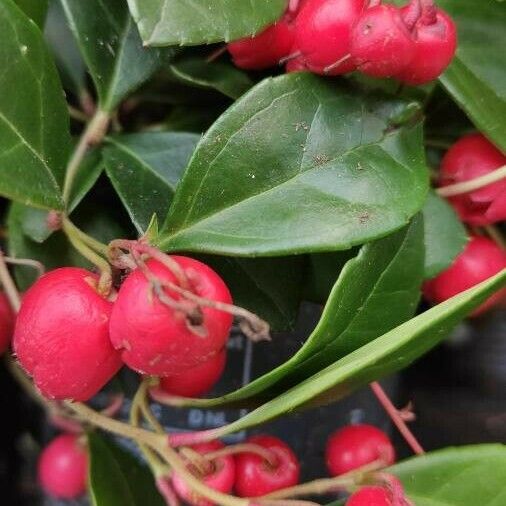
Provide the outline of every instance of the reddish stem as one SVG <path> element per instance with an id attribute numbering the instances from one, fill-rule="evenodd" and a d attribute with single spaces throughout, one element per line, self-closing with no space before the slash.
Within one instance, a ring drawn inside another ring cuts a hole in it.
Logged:
<path id="1" fill-rule="evenodd" d="M 195 432 L 167 434 L 168 442 L 169 446 L 173 447 L 186 446 L 192 446 L 199 443 L 208 442 L 213 440 L 217 438 L 216 436 L 218 429 L 210 429 L 202 431 Z"/>
<path id="2" fill-rule="evenodd" d="M 407 443 L 411 448 L 415 454 L 420 455 L 425 454 L 424 450 L 414 435 L 408 427 L 399 412 L 381 386 L 378 382 L 374 382 L 370 384 L 370 386 L 373 392 Z"/>
<path id="3" fill-rule="evenodd" d="M 158 490 L 163 498 L 167 506 L 180 506 L 180 503 L 175 492 L 172 487 L 170 483 L 170 478 L 163 476 L 161 476 L 156 479 L 156 486 Z"/>
<path id="4" fill-rule="evenodd" d="M 222 46 L 212 51 L 206 59 L 206 63 L 210 63 L 214 61 L 227 51 L 227 47 L 226 45 L 222 45 Z"/>

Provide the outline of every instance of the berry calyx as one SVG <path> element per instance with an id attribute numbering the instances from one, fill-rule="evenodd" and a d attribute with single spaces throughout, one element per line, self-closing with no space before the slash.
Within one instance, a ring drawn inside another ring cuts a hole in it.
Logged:
<path id="1" fill-rule="evenodd" d="M 364 11 L 353 28 L 351 35 L 350 53 L 354 64 L 362 73 L 375 77 L 391 77 L 402 71 L 413 59 L 415 52 L 415 43 L 403 20 L 399 9 L 392 5 L 378 5 Z"/>
<path id="2" fill-rule="evenodd" d="M 437 186 L 445 186 L 470 180 L 487 174 L 501 167 L 506 165 L 506 157 L 491 143 L 482 134 L 474 133 L 463 137 L 450 147 L 443 158 L 441 165 L 440 178 Z M 506 178 L 479 189 L 447 198 L 463 221 L 472 225 L 482 226 L 506 220 Z"/>
<path id="3" fill-rule="evenodd" d="M 168 376 L 160 379 L 160 388 L 165 392 L 171 395 L 182 397 L 199 397 L 210 391 L 220 378 L 225 367 L 226 361 L 226 351 L 224 350 L 208 360 L 177 375 Z"/>
<path id="4" fill-rule="evenodd" d="M 235 487 L 237 494 L 241 497 L 258 497 L 280 489 L 296 485 L 299 481 L 300 467 L 297 457 L 288 445 L 276 437 L 265 435 L 259 435 L 248 438 L 247 443 L 258 445 L 268 450 L 273 456 L 272 462 L 268 462 L 258 454 L 248 453 L 242 453 L 236 456 L 236 480 Z"/>
<path id="5" fill-rule="evenodd" d="M 457 33 L 455 25 L 451 17 L 442 10 L 432 5 L 424 7 L 421 15 L 415 24 L 412 33 L 415 43 L 415 51 L 411 62 L 395 77 L 408 85 L 419 85 L 427 83 L 439 77 L 450 63 L 455 53 L 457 45 Z M 409 23 L 408 18 L 412 10 L 411 6 L 409 5 L 400 10 L 406 15 L 406 22 Z M 410 0 L 415 3 L 420 0 Z"/>
<path id="6" fill-rule="evenodd" d="M 380 460 L 386 465 L 390 465 L 394 463 L 395 459 L 395 451 L 391 442 L 387 435 L 376 427 L 370 425 L 362 424 L 360 425 L 350 425 L 338 430 L 330 436 L 326 446 L 326 463 L 329 473 L 333 476 L 337 476 L 346 473 L 370 463 Z"/>
<path id="7" fill-rule="evenodd" d="M 6 351 L 10 344 L 14 328 L 15 316 L 8 299 L 4 293 L 0 291 L 0 355 Z"/>
<path id="8" fill-rule="evenodd" d="M 458 255 L 453 264 L 446 270 L 433 279 L 424 284 L 423 291 L 424 295 L 430 302 L 438 304 L 482 282 L 506 268 L 506 252 L 499 247 L 494 241 L 484 237 L 477 236 L 471 238 L 463 252 Z M 499 303 L 506 296 L 506 291 L 502 290 L 493 295 L 477 309 L 470 316 L 478 316 Z"/>
<path id="9" fill-rule="evenodd" d="M 232 323 L 232 314 L 207 306 L 201 308 L 201 319 L 198 323 L 198 329 L 187 313 L 175 307 L 169 307 L 162 302 L 144 273 L 138 268 L 128 275 L 121 287 L 111 315 L 110 328 L 110 335 L 113 346 L 120 351 L 123 361 L 131 368 L 142 374 L 149 375 L 166 376 L 183 373 L 189 369 L 214 357 L 223 349 L 227 341 Z M 191 285 L 192 292 L 201 297 L 215 302 L 231 303 L 232 299 L 226 284 L 211 268 L 199 261 L 187 257 L 174 256 L 170 257 L 182 268 Z M 152 259 L 146 262 L 146 266 L 153 276 L 161 282 L 167 282 L 180 286 L 177 278 L 172 270 L 158 260 Z M 163 294 L 174 301 L 181 301 L 181 295 L 174 290 L 164 287 Z"/>
<path id="10" fill-rule="evenodd" d="M 350 496 L 346 502 L 346 506 L 393 506 L 389 493 L 385 488 L 377 486 L 368 486 L 362 488 Z"/>
<path id="11" fill-rule="evenodd" d="M 295 23 L 295 37 L 294 48 L 300 52 L 309 70 L 319 74 L 337 75 L 352 71 L 356 68 L 350 56 L 351 32 L 354 25 L 365 7 L 365 0 L 308 0 L 301 9 Z"/>
<path id="12" fill-rule="evenodd" d="M 88 460 L 86 449 L 79 436 L 72 434 L 65 434 L 57 437 L 47 446 L 43 450 L 39 458 L 38 465 L 38 480 L 43 490 L 48 494 L 59 499 L 73 499 L 77 498 L 85 492 L 86 488 Z"/>
<path id="13" fill-rule="evenodd" d="M 97 292 L 99 277 L 86 269 L 68 267 L 56 269 L 44 275 L 25 293 L 16 322 L 13 341 L 14 350 L 20 363 L 27 373 L 32 376 L 37 387 L 44 396 L 54 399 L 72 399 L 78 401 L 86 401 L 98 392 L 116 373 L 122 365 L 120 357 L 111 344 L 109 337 L 109 320 L 112 309 L 112 303 Z"/>
<path id="14" fill-rule="evenodd" d="M 236 475 L 236 468 L 234 458 L 229 455 L 225 455 L 212 460 L 212 462 L 207 462 L 205 471 L 201 470 L 191 463 L 188 464 L 188 469 L 206 485 L 215 490 L 225 493 L 229 493 L 233 488 Z M 190 489 L 182 477 L 175 472 L 172 477 L 172 485 L 178 496 L 188 504 L 195 506 L 214 506 L 211 501 L 197 494 Z M 191 449 L 199 454 L 203 455 L 224 448 L 224 444 L 219 441 L 213 441 L 192 446 Z"/>

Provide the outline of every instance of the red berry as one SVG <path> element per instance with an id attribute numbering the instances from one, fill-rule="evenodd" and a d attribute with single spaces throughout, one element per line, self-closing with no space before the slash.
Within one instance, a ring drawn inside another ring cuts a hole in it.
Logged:
<path id="1" fill-rule="evenodd" d="M 332 434 L 327 443 L 326 450 L 326 462 L 329 473 L 333 476 L 337 476 L 348 472 L 363 466 L 377 460 L 381 460 L 387 465 L 391 465 L 395 460 L 395 451 L 390 440 L 385 433 L 373 426 L 364 424 L 347 426 Z"/>
<path id="2" fill-rule="evenodd" d="M 377 486 L 368 486 L 362 488 L 349 497 L 346 503 L 346 506 L 392 506 L 392 502 L 389 493 L 385 488 Z"/>
<path id="3" fill-rule="evenodd" d="M 434 303 L 440 303 L 472 287 L 496 274 L 506 268 L 506 252 L 499 247 L 495 242 L 487 238 L 476 236 L 471 239 L 462 253 L 458 256 L 450 267 L 435 278 L 425 283 L 423 291 L 426 299 Z M 498 303 L 504 298 L 506 291 L 502 290 L 491 296 L 488 300 L 472 313 L 472 316 L 476 316 L 486 311 Z"/>
<path id="4" fill-rule="evenodd" d="M 463 137 L 454 144 L 447 152 L 442 160 L 439 186 L 444 186 L 469 180 L 485 175 L 501 167 L 506 165 L 506 157 L 480 133 L 475 133 Z M 506 178 L 476 190 L 452 197 L 448 199 L 459 215 L 461 220 L 472 225 L 482 226 L 506 220 Z"/>
<path id="5" fill-rule="evenodd" d="M 8 299 L 4 293 L 0 291 L 0 355 L 4 353 L 9 346 L 12 336 L 14 327 L 15 317 Z"/>
<path id="6" fill-rule="evenodd" d="M 228 313 L 209 307 L 202 307 L 204 336 L 196 332 L 189 325 L 186 315 L 163 304 L 153 293 L 149 282 L 140 270 L 135 270 L 126 279 L 121 287 L 111 316 L 110 329 L 111 340 L 115 348 L 121 351 L 122 359 L 128 366 L 142 374 L 165 376 L 182 373 L 199 364 L 214 357 L 226 344 L 232 323 L 232 316 Z M 215 301 L 231 303 L 231 295 L 223 280 L 209 267 L 197 260 L 180 256 L 171 257 L 183 268 L 197 295 Z M 148 260 L 147 266 L 159 279 L 177 284 L 177 279 L 169 268 L 155 260 Z M 180 296 L 169 289 L 165 289 L 166 294 L 175 300 L 179 300 Z"/>
<path id="7" fill-rule="evenodd" d="M 112 303 L 97 293 L 98 276 L 84 269 L 69 267 L 54 270 L 44 275 L 25 293 L 16 323 L 13 343 L 15 352 L 23 368 L 31 375 L 42 394 L 49 398 L 86 401 L 99 391 L 114 375 L 122 365 L 119 354 L 113 349 L 109 337 L 109 319 L 112 309 Z"/>
<path id="8" fill-rule="evenodd" d="M 298 56 L 289 60 L 286 64 L 285 69 L 287 73 L 303 71 L 307 71 L 307 67 L 305 62 L 303 58 L 299 56 Z"/>
<path id="9" fill-rule="evenodd" d="M 306 62 L 308 69 L 315 73 L 324 74 L 326 68 L 343 59 L 342 63 L 328 71 L 328 75 L 337 75 L 352 71 L 355 67 L 349 56 L 351 39 L 351 30 L 364 8 L 366 0 L 307 0 L 296 19 L 295 26 L 295 39 L 294 48 L 299 51 Z"/>
<path id="10" fill-rule="evenodd" d="M 296 485 L 299 480 L 300 466 L 297 458 L 289 446 L 278 438 L 266 435 L 260 435 L 249 438 L 247 442 L 258 445 L 269 450 L 273 455 L 274 463 L 270 463 L 257 454 L 249 453 L 241 453 L 236 458 L 236 479 L 235 488 L 238 495 L 242 497 L 258 497 L 283 488 Z"/>
<path id="11" fill-rule="evenodd" d="M 213 489 L 225 493 L 229 493 L 233 488 L 236 475 L 236 468 L 234 458 L 230 455 L 226 455 L 213 460 L 210 464 L 209 472 L 203 475 L 199 473 L 197 469 L 190 465 L 188 467 L 192 473 L 200 479 L 204 484 Z M 172 484 L 174 489 L 181 499 L 191 506 L 214 506 L 211 501 L 193 492 L 179 475 L 175 473 L 172 478 Z M 212 442 L 200 444 L 190 447 L 195 451 L 203 455 L 224 448 L 224 444 L 219 441 L 212 441 Z"/>
<path id="12" fill-rule="evenodd" d="M 415 53 L 415 43 L 402 18 L 399 9 L 392 5 L 378 5 L 363 12 L 352 31 L 350 51 L 353 63 L 365 74 L 375 77 L 388 77 L 398 74 L 411 62 Z"/>
<path id="13" fill-rule="evenodd" d="M 255 36 L 241 39 L 228 44 L 228 49 L 236 66 L 241 68 L 258 70 L 267 68 L 278 65 L 280 60 L 289 54 L 293 45 L 294 35 L 294 29 L 292 21 L 286 14 L 281 20 L 267 28 L 259 34 Z"/>
<path id="14" fill-rule="evenodd" d="M 79 436 L 72 434 L 65 434 L 57 437 L 47 446 L 43 450 L 39 458 L 38 465 L 38 478 L 42 488 L 48 494 L 56 498 L 65 499 L 75 499 L 84 493 L 86 489 L 87 471 L 87 465 L 88 459 L 86 451 L 83 445 L 79 440 Z"/>
<path id="15" fill-rule="evenodd" d="M 396 77 L 403 82 L 410 85 L 417 85 L 424 84 L 433 80 L 440 76 L 452 60 L 457 46 L 457 34 L 454 22 L 443 10 L 433 7 L 433 9 L 423 13 L 416 23 L 412 33 L 415 43 L 415 52 L 412 61 Z M 408 10 L 410 6 L 405 6 L 404 13 Z"/>
<path id="16" fill-rule="evenodd" d="M 226 361 L 226 352 L 224 349 L 215 356 L 204 362 L 180 374 L 161 378 L 160 384 L 160 388 L 164 391 L 172 395 L 184 397 L 199 397 L 209 392 L 220 378 L 225 367 Z"/>

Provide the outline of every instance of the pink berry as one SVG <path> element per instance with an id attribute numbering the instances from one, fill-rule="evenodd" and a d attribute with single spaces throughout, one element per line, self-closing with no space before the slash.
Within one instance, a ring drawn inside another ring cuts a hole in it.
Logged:
<path id="1" fill-rule="evenodd" d="M 387 465 L 391 465 L 395 460 L 395 451 L 390 440 L 385 433 L 373 426 L 364 424 L 360 425 L 353 425 L 347 426 L 333 433 L 329 439 L 326 446 L 326 462 L 329 473 L 333 476 L 338 476 L 368 464 L 377 460 L 381 460 Z"/>
<path id="2" fill-rule="evenodd" d="M 441 163 L 440 179 L 437 186 L 445 186 L 470 180 L 487 174 L 501 167 L 506 165 L 506 157 L 491 143 L 482 134 L 474 133 L 461 138 L 448 150 Z M 472 225 L 482 226 L 506 220 L 506 178 L 476 190 L 447 198 L 458 213 L 461 220 Z"/>
<path id="3" fill-rule="evenodd" d="M 375 77 L 388 77 L 398 74 L 411 62 L 415 53 L 415 43 L 402 18 L 399 9 L 392 5 L 378 5 L 364 11 L 352 30 L 350 51 L 354 65 L 365 74 Z"/>
<path id="4" fill-rule="evenodd" d="M 204 334 L 192 328 L 186 315 L 181 311 L 170 308 L 164 304 L 155 296 L 145 275 L 138 269 L 130 274 L 122 284 L 111 316 L 110 327 L 111 340 L 115 349 L 120 350 L 123 361 L 131 368 L 142 374 L 166 376 L 182 373 L 195 366 L 214 357 L 226 344 L 232 323 L 232 316 L 228 313 L 209 307 L 202 307 L 203 322 L 200 327 Z M 201 297 L 224 303 L 232 303 L 231 295 L 224 281 L 209 266 L 188 257 L 174 256 L 172 258 L 182 267 L 193 287 L 193 291 Z M 177 279 L 170 269 L 156 260 L 149 260 L 146 265 L 158 279 L 177 284 Z M 180 295 L 166 288 L 165 293 L 174 300 L 180 300 Z"/>
<path id="5" fill-rule="evenodd" d="M 462 253 L 458 256 L 450 267 L 435 278 L 425 283 L 423 291 L 426 299 L 433 303 L 440 303 L 466 290 L 491 277 L 506 268 L 506 252 L 499 247 L 494 241 L 484 237 L 476 236 L 471 239 Z M 506 294 L 506 290 L 503 290 L 494 294 L 476 310 L 472 314 L 472 316 L 480 315 L 503 300 Z"/>
<path id="6" fill-rule="evenodd" d="M 207 486 L 223 493 L 230 493 L 234 485 L 236 474 L 236 468 L 234 458 L 230 455 L 226 455 L 218 458 L 209 463 L 209 471 L 204 474 L 200 473 L 194 466 L 188 465 L 189 470 Z M 175 473 L 172 478 L 172 485 L 178 496 L 188 504 L 192 506 L 214 506 L 211 501 L 193 492 L 179 475 Z M 212 442 L 195 445 L 190 448 L 203 455 L 207 453 L 222 449 L 225 446 L 219 441 L 212 441 Z"/>
<path id="7" fill-rule="evenodd" d="M 12 310 L 9 300 L 3 292 L 0 292 L 0 355 L 4 353 L 9 346 L 12 336 L 14 327 L 15 317 L 14 313 Z"/>
<path id="8" fill-rule="evenodd" d="M 419 85 L 427 83 L 439 77 L 450 63 L 455 53 L 457 45 L 457 34 L 454 21 L 442 10 L 432 6 L 423 13 L 415 24 L 412 34 L 415 41 L 415 52 L 412 60 L 396 77 L 401 81 L 410 85 Z M 404 12 L 408 12 L 409 5 L 404 8 Z"/>
<path id="9" fill-rule="evenodd" d="M 47 446 L 43 450 L 39 458 L 38 465 L 38 479 L 43 490 L 48 494 L 56 498 L 63 499 L 75 499 L 84 493 L 86 489 L 88 459 L 85 447 L 79 440 L 79 436 L 72 434 L 65 434 L 57 437 Z"/>
<path id="10" fill-rule="evenodd" d="M 334 75 L 342 74 L 354 70 L 355 66 L 350 57 L 351 31 L 353 26 L 364 9 L 366 0 L 307 0 L 296 19 L 295 26 L 295 41 L 294 46 L 301 54 L 304 59 L 309 70 L 316 73 Z M 342 62 L 331 69 L 328 68 L 338 62 Z"/>
<path id="11" fill-rule="evenodd" d="M 346 503 L 346 506 L 394 506 L 388 492 L 385 488 L 377 486 L 368 486 L 362 488 L 349 497 Z"/>
<path id="12" fill-rule="evenodd" d="M 252 453 L 241 453 L 236 458 L 236 481 L 235 485 L 236 493 L 242 497 L 258 497 L 280 489 L 296 485 L 299 480 L 300 466 L 297 458 L 289 446 L 278 438 L 266 435 L 258 435 L 248 439 L 247 443 L 255 444 L 269 450 L 273 454 L 274 463 L 269 463 L 259 455 Z"/>
<path id="13" fill-rule="evenodd" d="M 160 387 L 163 391 L 175 396 L 188 397 L 199 397 L 210 391 L 220 378 L 224 370 L 226 362 L 226 351 L 224 350 L 208 360 L 177 375 L 169 376 L 161 378 Z"/>
<path id="14" fill-rule="evenodd" d="M 289 73 L 294 72 L 305 71 L 308 69 L 304 60 L 301 56 L 298 56 L 291 59 L 286 63 L 285 68 L 286 72 Z"/>
<path id="15" fill-rule="evenodd" d="M 278 65 L 280 60 L 289 54 L 293 44 L 294 36 L 294 28 L 290 17 L 284 16 L 281 20 L 267 28 L 256 36 L 241 39 L 228 44 L 228 49 L 236 66 L 245 69 L 260 70 Z"/>
<path id="16" fill-rule="evenodd" d="M 112 378 L 122 365 L 119 354 L 113 349 L 109 337 L 109 320 L 113 304 L 97 292 L 98 276 L 84 269 L 68 267 L 56 269 L 44 275 L 25 293 L 16 322 L 13 343 L 15 352 L 22 366 L 33 378 L 36 385 L 44 396 L 54 399 L 71 399 L 79 401 L 86 401 L 94 395 Z"/>

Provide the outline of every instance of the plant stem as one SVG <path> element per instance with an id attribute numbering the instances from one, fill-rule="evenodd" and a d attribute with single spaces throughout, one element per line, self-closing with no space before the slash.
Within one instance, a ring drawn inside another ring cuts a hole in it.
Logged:
<path id="1" fill-rule="evenodd" d="M 92 237 L 84 232 L 71 222 L 68 218 L 64 218 L 62 223 L 65 233 L 70 233 L 78 237 L 81 241 L 94 250 L 106 256 L 107 256 L 108 252 L 108 246 Z"/>
<path id="2" fill-rule="evenodd" d="M 12 308 L 16 313 L 18 312 L 21 304 L 21 299 L 15 284 L 11 276 L 7 266 L 3 251 L 0 250 L 0 282 L 3 286 L 7 297 Z"/>
<path id="3" fill-rule="evenodd" d="M 381 386 L 378 382 L 372 382 L 370 387 L 380 403 L 383 407 L 403 437 L 415 454 L 420 455 L 424 454 L 425 451 L 400 415 L 398 410 L 393 404 Z"/>
<path id="4" fill-rule="evenodd" d="M 45 266 L 40 262 L 36 260 L 30 259 L 21 259 L 5 256 L 4 257 L 5 262 L 9 264 L 23 266 L 30 267 L 38 271 L 39 277 L 45 273 Z"/>
<path id="5" fill-rule="evenodd" d="M 506 250 L 506 241 L 505 239 L 498 228 L 492 225 L 486 225 L 484 228 L 487 234 L 501 249 Z"/>
<path id="6" fill-rule="evenodd" d="M 86 127 L 67 165 L 65 179 L 63 187 L 63 199 L 66 205 L 68 206 L 72 190 L 73 184 L 83 159 L 90 146 L 97 144 L 102 140 L 105 135 L 110 119 L 110 113 L 101 110 L 97 110 Z"/>
<path id="7" fill-rule="evenodd" d="M 228 446 L 219 450 L 217 450 L 205 454 L 204 457 L 210 461 L 229 455 L 244 453 L 251 453 L 257 455 L 267 462 L 271 467 L 276 467 L 276 457 L 274 453 L 267 449 L 257 444 L 247 443 L 237 444 Z"/>
<path id="8" fill-rule="evenodd" d="M 479 177 L 458 183 L 439 188 L 435 191 L 442 197 L 450 197 L 471 192 L 506 178 L 506 165 L 505 165 L 489 173 Z"/>

